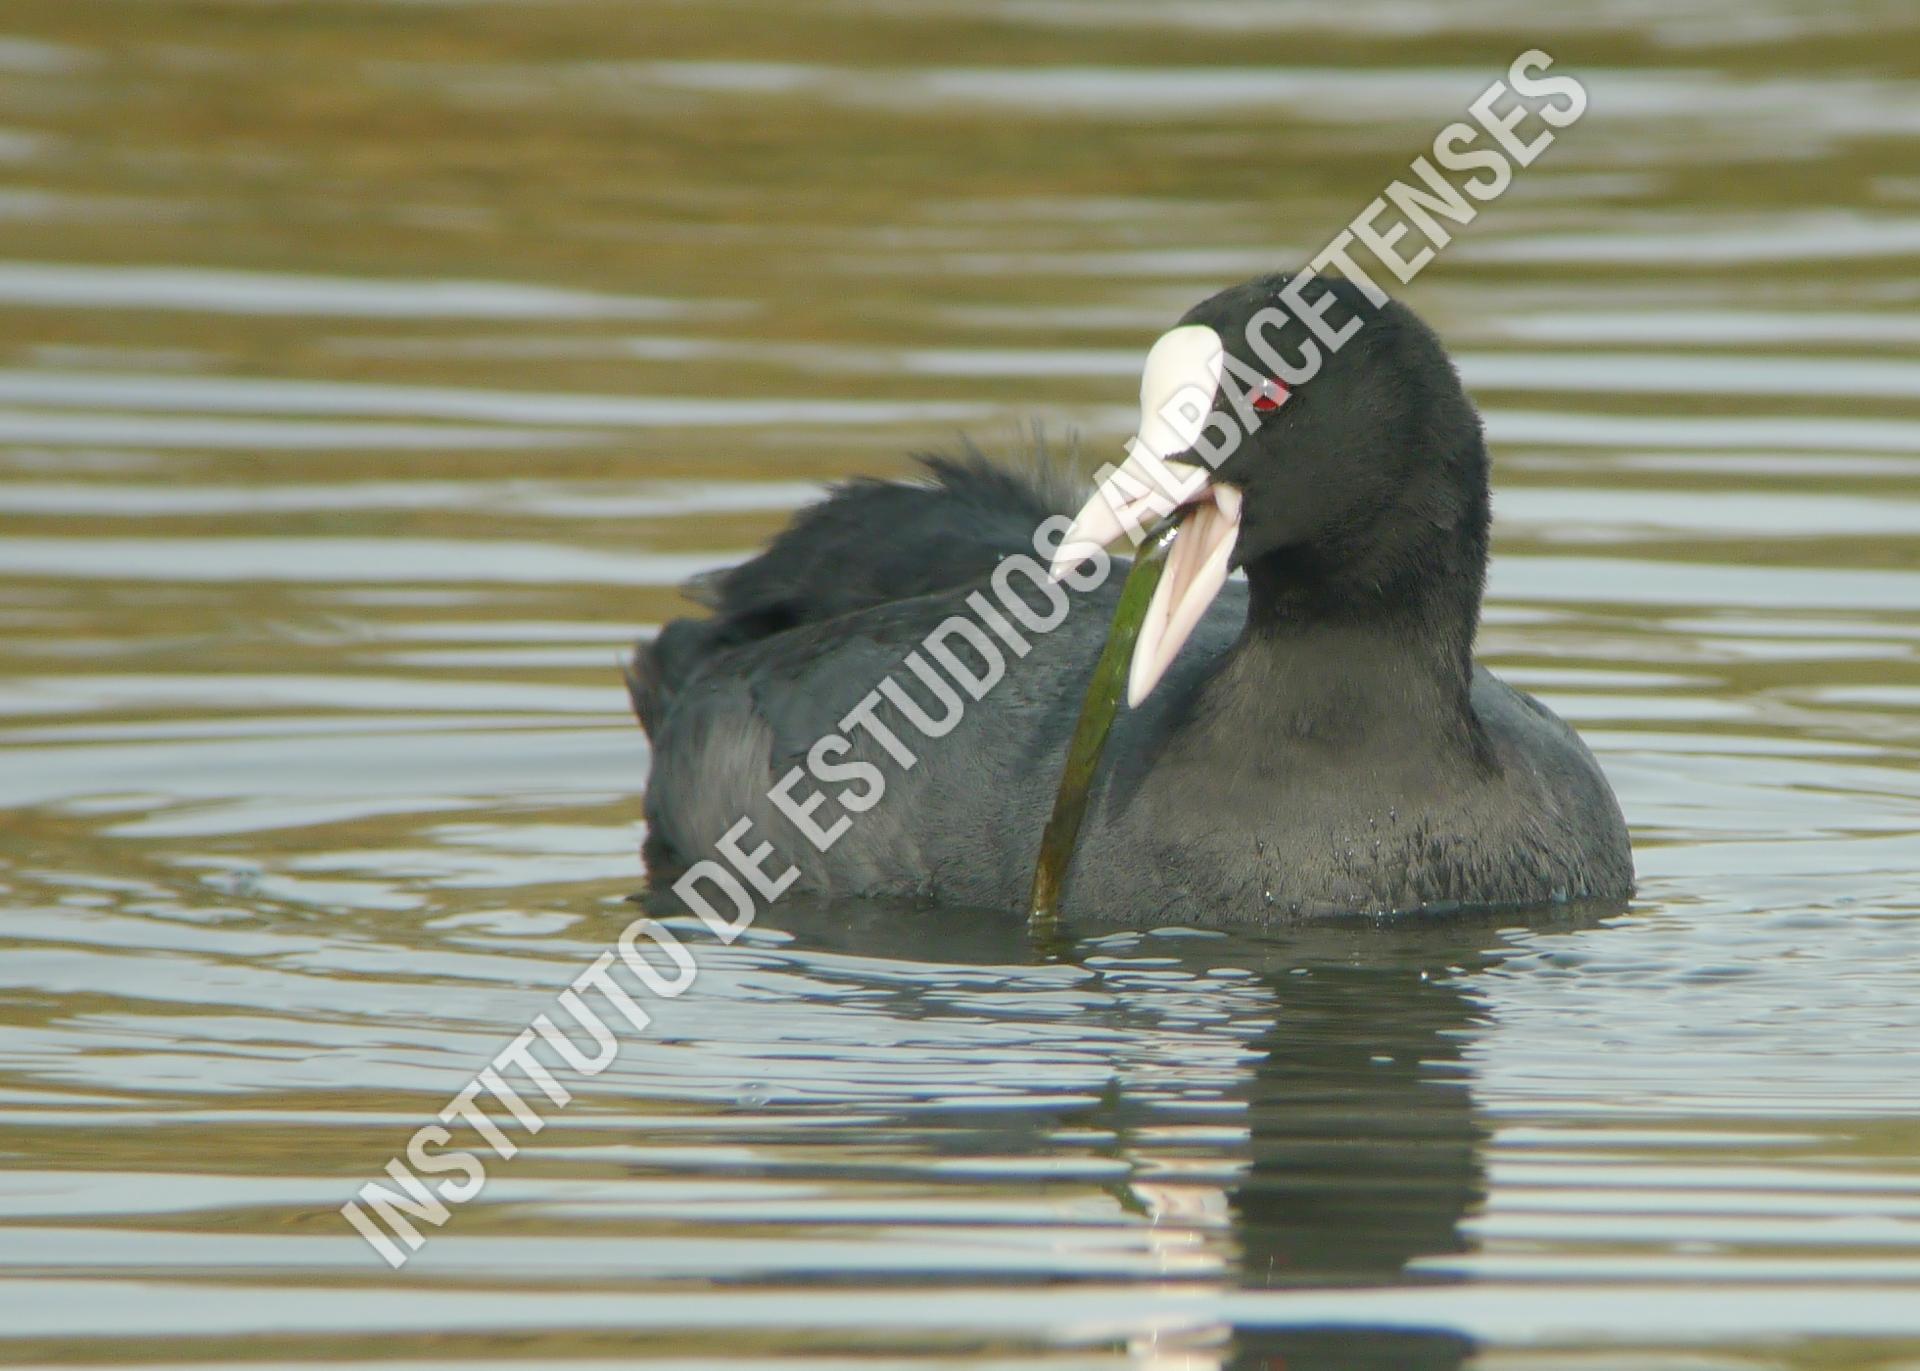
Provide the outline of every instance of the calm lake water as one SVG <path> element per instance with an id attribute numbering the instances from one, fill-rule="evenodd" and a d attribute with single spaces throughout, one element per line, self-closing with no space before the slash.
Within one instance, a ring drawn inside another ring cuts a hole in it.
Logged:
<path id="1" fill-rule="evenodd" d="M 609 5 L 583 0 L 10 0 L 0 15 L 0 1336 L 0 1360 L 52 1363 L 955 1368 L 1443 1368 L 1732 1371 L 1920 1367 L 1920 18 L 1908 3 L 1607 3 L 1541 21 L 1532 3 L 964 0 Z M 734 947 L 698 943 L 702 978 L 398 1273 L 390 1273 L 337 1212 L 630 918 L 646 754 L 614 669 L 625 642 L 678 611 L 677 582 L 753 549 L 826 482 L 970 435 L 1005 450 L 1036 420 L 1107 456 L 1127 431 L 1143 348 L 1192 301 L 1254 271 L 1292 266 L 1356 213 L 1525 48 L 1539 45 L 1589 85 L 1592 107 L 1406 294 L 1453 346 L 1495 441 L 1498 533 L 1482 655 L 1582 727 L 1616 784 L 1637 840 L 1641 895 L 1624 915 L 1236 935 L 1084 929 L 1050 962 L 1005 918 L 781 905 Z"/>

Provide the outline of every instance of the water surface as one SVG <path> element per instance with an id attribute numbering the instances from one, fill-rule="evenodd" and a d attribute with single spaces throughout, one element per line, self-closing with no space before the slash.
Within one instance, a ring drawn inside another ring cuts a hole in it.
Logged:
<path id="1" fill-rule="evenodd" d="M 1896 1368 L 1920 1363 L 1920 211 L 1920 32 L 1902 4 L 1604 4 L 1542 22 L 1531 5 L 841 1 L 823 5 L 12 0 L 0 25 L 0 1359 L 37 1363 L 990 1367 Z M 1630 911 L 1425 926 L 1211 934 L 1085 929 L 1052 961 L 1007 922 L 951 913 L 781 905 L 733 947 L 697 941 L 701 979 L 396 1275 L 336 1213 L 630 918 L 646 754 L 614 670 L 624 643 L 680 610 L 677 582 L 751 550 L 824 484 L 970 435 L 1005 450 L 1036 420 L 1098 458 L 1123 438 L 1143 347 L 1198 297 L 1318 247 L 1532 45 L 1584 76 L 1593 106 L 1407 293 L 1454 347 L 1497 453 L 1497 538 L 1482 656 L 1580 725 L 1632 819 L 1642 885 Z"/>

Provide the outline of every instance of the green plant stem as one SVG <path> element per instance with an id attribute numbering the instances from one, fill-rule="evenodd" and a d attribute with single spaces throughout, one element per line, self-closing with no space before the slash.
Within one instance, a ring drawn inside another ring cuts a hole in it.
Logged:
<path id="1" fill-rule="evenodd" d="M 1121 591 L 1106 644 L 1095 667 L 1078 718 L 1051 814 L 1043 834 L 1029 899 L 1029 927 L 1039 935 L 1057 931 L 1060 903 L 1084 816 L 1091 783 L 1124 692 L 1134 648 L 1151 598 L 1160 580 L 1179 525 L 1167 518 L 1147 533 Z"/>

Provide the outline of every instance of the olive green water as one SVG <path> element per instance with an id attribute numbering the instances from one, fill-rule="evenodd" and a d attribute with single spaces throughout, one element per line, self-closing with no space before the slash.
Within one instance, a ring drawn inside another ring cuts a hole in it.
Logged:
<path id="1" fill-rule="evenodd" d="M 1375 4 L 1049 0 L 630 5 L 567 0 L 11 0 L 0 12 L 0 1147 L 0 1361 L 702 1367 L 1891 1368 L 1920 1366 L 1920 32 L 1906 4 L 1599 4 L 1548 21 L 1520 0 Z M 646 756 L 614 671 L 623 642 L 677 610 L 676 582 L 756 546 L 823 482 L 971 432 L 1000 447 L 1036 418 L 1107 454 L 1125 433 L 1143 348 L 1201 294 L 1317 248 L 1526 47 L 1543 46 L 1588 82 L 1593 106 L 1407 293 L 1453 345 L 1495 443 L 1498 535 L 1482 653 L 1583 728 L 1634 822 L 1642 895 L 1627 915 L 1540 924 L 1225 936 L 1084 933 L 1061 962 L 1038 961 L 1015 921 L 782 906 L 732 948 L 698 942 L 701 978 L 395 1275 L 336 1212 L 627 920 Z"/>

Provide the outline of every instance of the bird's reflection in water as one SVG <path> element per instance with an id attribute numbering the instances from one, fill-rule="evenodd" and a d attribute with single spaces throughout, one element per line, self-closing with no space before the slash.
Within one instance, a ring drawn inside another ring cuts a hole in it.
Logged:
<path id="1" fill-rule="evenodd" d="M 1056 1028 L 1063 1041 L 1097 1028 L 1114 1078 L 1096 1108 L 1071 1115 L 1070 1132 L 1106 1137 L 1131 1174 L 1113 1188 L 1123 1207 L 1139 1215 L 1169 1280 L 1230 1290 L 1300 1290 L 1406 1286 L 1451 1279 L 1421 1272 L 1420 1260 L 1464 1251 L 1461 1223 L 1483 1197 L 1485 1128 L 1476 1120 L 1462 1059 L 1484 1016 L 1460 984 L 1520 918 L 1358 922 L 1275 932 L 1166 936 L 1076 926 L 1064 942 L 1036 948 L 1018 921 L 999 915 L 908 910 L 873 904 L 782 904 L 774 924 L 797 939 L 791 950 L 887 959 L 936 968 L 1012 968 L 1058 957 L 1094 972 L 1102 1009 L 1074 1012 Z M 1472 1344 L 1448 1330 L 1294 1325 L 1282 1304 L 1272 1326 L 1144 1329 L 1129 1343 L 1134 1365 L 1150 1370 L 1223 1371 L 1227 1368 L 1425 1371 L 1463 1366 Z M 1001 1156 L 1058 1145 L 1032 1114 L 982 1118 L 977 1140 Z M 937 1019 L 953 1007 L 906 997 L 890 1012 Z M 1561 912 L 1550 922 L 1578 927 L 1613 911 Z M 1036 1007 L 1035 1019 L 1060 1020 L 1061 1009 Z"/>
<path id="2" fill-rule="evenodd" d="M 1408 1268 L 1419 1259 L 1464 1250 L 1461 1222 L 1484 1196 L 1482 1149 L 1488 1131 L 1476 1120 L 1460 1057 L 1479 1020 L 1480 1009 L 1459 987 L 1460 971 L 1474 966 L 1499 939 L 1495 928 L 1454 923 L 1444 925 L 1326 928 L 1282 935 L 1267 945 L 1258 970 L 1277 1002 L 1273 1027 L 1253 1044 L 1258 1054 L 1247 1082 L 1250 1168 L 1226 1198 L 1239 1251 L 1239 1283 L 1246 1288 L 1399 1286 L 1432 1279 Z M 1472 1349 L 1466 1339 L 1441 1331 L 1293 1328 L 1237 1331 L 1223 1367 L 1419 1371 L 1461 1366 Z"/>

